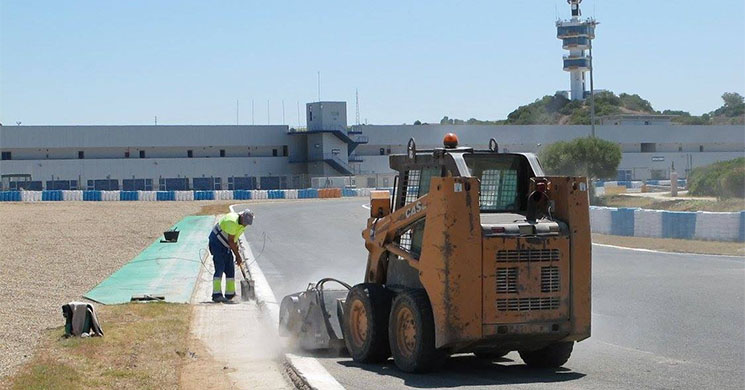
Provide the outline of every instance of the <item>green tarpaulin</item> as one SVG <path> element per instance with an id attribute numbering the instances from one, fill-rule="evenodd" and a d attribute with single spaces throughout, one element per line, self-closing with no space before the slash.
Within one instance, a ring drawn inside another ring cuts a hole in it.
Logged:
<path id="1" fill-rule="evenodd" d="M 192 294 L 201 267 L 200 250 L 203 256 L 207 248 L 207 239 L 214 222 L 214 216 L 188 216 L 173 226 L 180 232 L 177 243 L 166 243 L 160 238 L 104 281 L 83 296 L 86 298 L 104 304 L 116 304 L 129 302 L 133 296 L 149 295 L 154 296 L 164 296 L 167 302 L 188 303 Z"/>

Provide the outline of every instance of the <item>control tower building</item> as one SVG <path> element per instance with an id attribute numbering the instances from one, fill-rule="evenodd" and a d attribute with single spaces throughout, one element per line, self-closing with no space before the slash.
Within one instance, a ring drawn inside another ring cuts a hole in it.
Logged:
<path id="1" fill-rule="evenodd" d="M 569 51 L 569 55 L 563 57 L 563 70 L 570 72 L 571 88 L 571 100 L 583 100 L 588 94 L 585 81 L 585 73 L 590 70 L 592 65 L 591 53 L 592 41 L 595 37 L 595 27 L 598 23 L 592 18 L 581 19 L 580 4 L 583 0 L 567 0 L 571 8 L 571 19 L 567 20 L 557 20 L 556 24 L 557 28 L 557 38 L 562 40 L 562 48 Z M 586 54 L 586 50 L 589 50 L 589 54 Z"/>

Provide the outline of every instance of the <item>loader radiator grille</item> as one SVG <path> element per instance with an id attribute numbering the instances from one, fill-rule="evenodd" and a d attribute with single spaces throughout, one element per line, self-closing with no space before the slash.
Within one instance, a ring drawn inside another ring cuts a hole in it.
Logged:
<path id="1" fill-rule="evenodd" d="M 496 256 L 497 262 L 539 262 L 558 261 L 560 257 L 560 251 L 557 249 L 521 249 L 519 250 L 498 250 Z"/>
<path id="2" fill-rule="evenodd" d="M 527 311 L 550 310 L 554 310 L 559 308 L 559 297 L 534 297 L 530 298 L 517 298 L 497 299 L 497 310 L 502 311 Z"/>
<path id="3" fill-rule="evenodd" d="M 496 289 L 497 293 L 517 293 L 517 278 L 518 272 L 517 268 L 497 268 L 496 277 Z"/>
<path id="4" fill-rule="evenodd" d="M 555 266 L 550 266 L 546 267 L 541 267 L 541 292 L 545 293 L 556 292 L 560 291 L 560 277 L 559 268 Z"/>

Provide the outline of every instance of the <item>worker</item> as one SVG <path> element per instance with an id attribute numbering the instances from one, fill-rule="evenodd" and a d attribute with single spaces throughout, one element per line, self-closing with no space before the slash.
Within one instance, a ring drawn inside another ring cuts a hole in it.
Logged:
<path id="1" fill-rule="evenodd" d="M 247 226 L 252 224 L 254 216 L 253 212 L 249 210 L 245 210 L 239 213 L 231 212 L 222 217 L 212 230 L 209 237 L 209 250 L 213 257 L 214 267 L 212 300 L 215 302 L 229 302 L 235 295 L 235 270 L 233 262 L 233 254 L 235 257 L 235 261 L 240 267 L 243 261 L 237 243 L 239 238 Z M 222 282 L 223 272 L 226 277 L 226 286 L 224 296 L 222 290 Z"/>

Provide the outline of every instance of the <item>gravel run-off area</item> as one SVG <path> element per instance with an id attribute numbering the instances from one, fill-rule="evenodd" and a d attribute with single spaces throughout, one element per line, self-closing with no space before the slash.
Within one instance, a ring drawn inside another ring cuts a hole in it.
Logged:
<path id="1" fill-rule="evenodd" d="M 184 216 L 198 213 L 202 207 L 220 202 L 201 201 L 197 202 L 64 202 L 26 203 L 0 203 L 0 315 L 0 383 L 32 354 L 41 330 L 65 325 L 60 306 L 72 300 L 80 300 L 82 295 L 102 281 L 131 259 Z"/>

